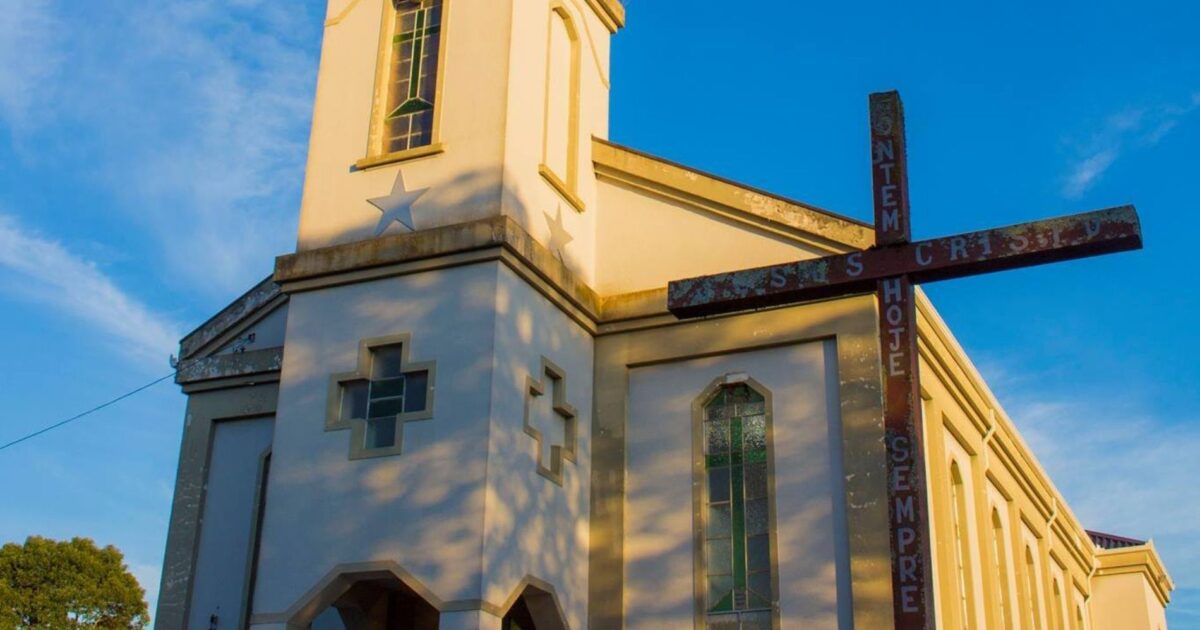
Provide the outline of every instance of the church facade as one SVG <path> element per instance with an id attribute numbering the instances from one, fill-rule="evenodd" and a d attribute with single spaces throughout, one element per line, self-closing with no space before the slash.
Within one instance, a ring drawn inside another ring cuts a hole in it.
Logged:
<path id="1" fill-rule="evenodd" d="M 608 142 L 609 45 L 626 18 L 619 0 L 331 0 L 326 21 L 296 252 L 278 257 L 274 273 L 181 341 L 178 382 L 189 397 L 156 622 L 159 628 L 347 629 L 892 628 L 891 580 L 877 307 L 869 294 L 685 322 L 666 310 L 666 284 L 674 279 L 861 250 L 874 245 L 870 225 Z M 922 295 L 918 315 L 936 614 L 940 627 L 1096 630 L 1166 627 L 1164 611 L 1173 587 L 1152 543 L 1085 531 L 933 307 Z"/>

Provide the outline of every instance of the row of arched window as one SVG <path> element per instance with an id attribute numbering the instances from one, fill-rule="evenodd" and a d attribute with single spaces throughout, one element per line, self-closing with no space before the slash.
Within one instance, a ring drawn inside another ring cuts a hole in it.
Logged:
<path id="1" fill-rule="evenodd" d="M 994 620 L 999 628 L 1021 628 L 1031 630 L 1089 630 L 1083 602 L 1074 598 L 1069 599 L 1062 572 L 1052 574 L 1048 617 L 1043 616 L 1041 578 L 1041 556 L 1033 539 L 1022 540 L 1020 551 L 1015 558 L 1009 543 L 1013 540 L 1007 525 L 1007 507 L 991 504 L 988 533 L 991 540 L 975 544 L 970 524 L 970 487 L 958 460 L 951 458 L 949 469 L 951 506 L 949 511 L 950 527 L 953 536 L 954 568 L 956 576 L 957 598 L 954 612 L 960 628 L 968 629 L 980 627 L 980 615 L 985 612 L 976 600 L 976 583 L 983 571 L 988 571 L 993 592 L 994 605 L 988 607 L 995 616 Z M 989 556 L 982 567 L 973 567 L 973 561 L 985 555 L 972 553 L 973 549 L 987 550 Z"/>

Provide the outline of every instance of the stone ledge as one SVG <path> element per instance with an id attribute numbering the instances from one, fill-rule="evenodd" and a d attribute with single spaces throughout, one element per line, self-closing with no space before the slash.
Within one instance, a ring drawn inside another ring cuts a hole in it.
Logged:
<path id="1" fill-rule="evenodd" d="M 283 348 L 268 348 L 261 350 L 210 356 L 184 361 L 178 367 L 175 380 L 179 385 L 186 385 L 202 381 L 231 378 L 274 372 L 278 372 L 282 366 Z"/>

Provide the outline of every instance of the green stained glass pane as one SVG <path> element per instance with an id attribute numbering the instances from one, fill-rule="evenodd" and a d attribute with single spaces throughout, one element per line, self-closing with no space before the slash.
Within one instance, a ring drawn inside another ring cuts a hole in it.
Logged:
<path id="1" fill-rule="evenodd" d="M 709 577 L 707 598 L 708 606 L 707 611 L 728 611 L 733 609 L 732 580 L 732 576 Z"/>
<path id="2" fill-rule="evenodd" d="M 410 412 L 423 411 L 426 407 L 427 392 L 428 386 L 428 372 L 424 371 L 408 373 L 405 378 L 407 391 L 404 403 L 404 412 Z"/>
<path id="3" fill-rule="evenodd" d="M 730 464 L 731 458 L 727 455 L 710 455 L 705 458 L 707 467 L 727 466 Z"/>
<path id="4" fill-rule="evenodd" d="M 771 597 L 771 577 L 768 569 L 763 571 L 755 572 L 750 574 L 748 580 L 748 586 L 752 596 L 756 595 L 769 602 Z"/>
<path id="5" fill-rule="evenodd" d="M 745 495 L 746 499 L 763 498 L 767 497 L 767 471 L 765 462 L 763 463 L 748 463 L 744 465 L 744 479 Z"/>
<path id="6" fill-rule="evenodd" d="M 768 531 L 768 511 L 766 499 L 754 499 L 746 502 L 746 536 L 754 536 L 760 534 L 766 534 Z"/>
<path id="7" fill-rule="evenodd" d="M 722 504 L 720 505 L 711 505 L 708 509 L 707 536 L 711 538 L 729 538 L 731 530 L 731 510 L 729 504 Z"/>
<path id="8" fill-rule="evenodd" d="M 707 405 L 705 409 L 705 420 L 717 420 L 725 418 L 727 415 L 725 412 L 725 407 L 720 404 L 718 399 L 715 399 Z"/>
<path id="9" fill-rule="evenodd" d="M 747 570 L 751 572 L 769 570 L 770 566 L 769 541 L 769 537 L 765 534 L 750 537 L 747 541 Z"/>
<path id="10" fill-rule="evenodd" d="M 705 438 L 705 453 L 711 455 L 729 453 L 730 447 L 729 422 L 726 420 L 716 420 L 714 421 L 706 422 L 704 426 Z"/>
<path id="11" fill-rule="evenodd" d="M 741 630 L 771 630 L 771 615 L 770 611 L 756 611 L 741 614 Z"/>
<path id="12" fill-rule="evenodd" d="M 405 385 L 405 378 L 393 378 L 381 380 L 372 381 L 371 386 L 371 398 L 376 399 L 400 396 L 404 395 Z"/>
<path id="13" fill-rule="evenodd" d="M 376 418 L 391 418 L 402 412 L 403 408 L 403 398 L 392 398 L 381 400 L 372 400 L 369 406 L 369 410 L 368 417 L 373 419 Z"/>
<path id="14" fill-rule="evenodd" d="M 728 539 L 717 539 L 706 542 L 706 550 L 707 572 L 710 576 L 723 575 L 728 575 L 732 573 L 732 552 L 731 541 Z"/>
<path id="15" fill-rule="evenodd" d="M 708 469 L 708 502 L 713 503 L 724 502 L 730 500 L 730 470 L 726 467 Z"/>
<path id="16" fill-rule="evenodd" d="M 363 419 L 367 417 L 368 383 L 364 381 L 355 381 L 342 385 L 340 420 Z"/>
<path id="17" fill-rule="evenodd" d="M 368 421 L 365 439 L 365 444 L 366 448 L 387 448 L 395 445 L 396 427 L 396 421 L 393 417 L 386 419 L 374 419 Z"/>
<path id="18" fill-rule="evenodd" d="M 724 614 L 722 615 L 708 615 L 706 621 L 706 625 L 709 630 L 740 630 L 740 624 L 738 614 Z M 729 608 L 710 608 L 710 610 L 726 610 Z"/>
<path id="19" fill-rule="evenodd" d="M 760 415 L 758 416 L 751 416 L 743 419 L 744 450 L 748 451 L 765 449 L 766 445 L 766 429 L 765 416 Z"/>
<path id="20" fill-rule="evenodd" d="M 400 377 L 402 364 L 402 345 L 391 345 L 372 348 L 372 380 Z"/>

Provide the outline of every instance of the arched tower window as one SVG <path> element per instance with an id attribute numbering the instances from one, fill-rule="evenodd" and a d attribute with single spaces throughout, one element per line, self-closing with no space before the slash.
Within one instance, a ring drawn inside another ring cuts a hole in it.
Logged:
<path id="1" fill-rule="evenodd" d="M 582 203 L 577 196 L 578 174 L 580 60 L 580 39 L 578 30 L 567 9 L 561 3 L 551 9 L 548 40 L 542 164 L 539 170 L 545 179 L 577 210 L 583 210 Z"/>
<path id="2" fill-rule="evenodd" d="M 1012 608 L 1009 589 L 1010 563 L 1006 536 L 1002 517 L 997 509 L 993 509 L 991 514 L 992 528 L 992 547 L 997 585 L 998 614 L 1000 615 L 1000 627 L 1005 628 L 1012 626 Z"/>
<path id="3" fill-rule="evenodd" d="M 696 435 L 700 442 L 696 470 L 702 496 L 698 497 L 696 594 L 698 608 L 697 617 L 701 627 L 765 630 L 778 626 L 775 603 L 778 598 L 777 564 L 774 560 L 771 431 L 769 394 L 750 379 L 730 383 L 727 378 L 718 380 L 698 401 Z"/>
<path id="4" fill-rule="evenodd" d="M 969 511 L 967 506 L 965 481 L 957 462 L 951 462 L 951 518 L 953 529 L 956 569 L 959 592 L 959 611 L 962 627 L 968 628 L 973 626 L 975 608 L 972 579 L 971 550 L 968 527 Z"/>
<path id="5" fill-rule="evenodd" d="M 372 126 L 372 154 L 391 154 L 427 146 L 434 142 L 435 111 L 443 18 L 443 0 L 385 0 L 389 6 L 385 12 L 374 118 Z"/>

